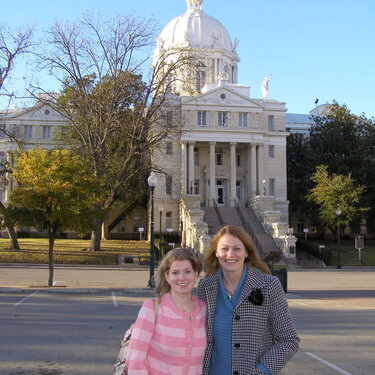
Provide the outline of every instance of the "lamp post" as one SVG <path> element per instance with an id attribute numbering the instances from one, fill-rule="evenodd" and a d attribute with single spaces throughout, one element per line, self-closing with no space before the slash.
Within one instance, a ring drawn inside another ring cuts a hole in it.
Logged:
<path id="1" fill-rule="evenodd" d="M 340 235 L 340 218 L 341 212 L 340 208 L 337 208 L 335 212 L 337 217 L 337 235 L 338 245 L 337 262 L 337 269 L 341 269 L 342 267 L 341 268 L 340 254 L 341 250 Z"/>
<path id="2" fill-rule="evenodd" d="M 150 226 L 150 272 L 148 284 L 148 287 L 153 288 L 154 286 L 154 190 L 157 183 L 157 178 L 154 172 L 151 172 L 150 176 L 149 176 L 147 181 L 151 191 L 151 195 L 150 197 L 151 203 Z"/>
<path id="3" fill-rule="evenodd" d="M 164 209 L 164 207 L 162 206 L 158 206 L 159 214 L 159 251 L 161 256 L 163 255 L 162 248 L 162 217 L 162 213 Z"/>

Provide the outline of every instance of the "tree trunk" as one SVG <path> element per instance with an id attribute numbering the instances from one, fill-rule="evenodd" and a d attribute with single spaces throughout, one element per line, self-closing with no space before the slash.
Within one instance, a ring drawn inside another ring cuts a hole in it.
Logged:
<path id="1" fill-rule="evenodd" d="M 9 249 L 12 250 L 20 250 L 20 249 L 17 237 L 16 232 L 13 226 L 7 224 L 7 209 L 4 204 L 0 201 L 0 213 L 4 220 L 6 225 L 7 231 L 9 235 L 10 240 Z"/>
<path id="2" fill-rule="evenodd" d="M 106 221 L 103 221 L 101 231 L 102 234 L 101 239 L 104 240 L 108 240 L 109 238 L 108 225 Z"/>
<path id="3" fill-rule="evenodd" d="M 98 223 L 96 230 L 95 230 L 91 232 L 91 236 L 90 251 L 100 251 L 101 232 L 102 227 L 102 223 Z"/>
<path id="4" fill-rule="evenodd" d="M 54 256 L 53 251 L 54 247 L 54 243 L 56 235 L 56 229 L 53 227 L 49 226 L 48 231 L 49 237 L 48 235 L 49 241 L 49 273 L 48 286 L 51 287 L 53 286 L 54 263 Z"/>
<path id="5" fill-rule="evenodd" d="M 16 232 L 13 226 L 7 226 L 7 233 L 8 231 L 10 241 L 9 245 L 9 249 L 12 250 L 20 250 L 20 247 L 18 241 Z"/>

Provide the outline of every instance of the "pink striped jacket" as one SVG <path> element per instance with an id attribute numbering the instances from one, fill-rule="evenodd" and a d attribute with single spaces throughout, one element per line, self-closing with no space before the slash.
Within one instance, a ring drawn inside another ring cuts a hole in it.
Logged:
<path id="1" fill-rule="evenodd" d="M 162 296 L 158 310 L 156 326 L 154 320 L 153 299 L 145 300 L 136 320 L 129 345 L 126 363 L 129 375 L 201 375 L 206 344 L 206 333 L 205 329 L 206 315 L 206 304 L 201 300 L 193 296 L 195 307 L 190 320 L 187 319 L 186 314 L 178 309 L 173 302 L 170 292 Z"/>

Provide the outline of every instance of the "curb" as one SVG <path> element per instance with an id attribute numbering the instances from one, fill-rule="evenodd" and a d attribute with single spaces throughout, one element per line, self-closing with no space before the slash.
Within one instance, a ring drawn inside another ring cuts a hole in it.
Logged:
<path id="1" fill-rule="evenodd" d="M 47 293 L 65 294 L 92 294 L 106 292 L 117 292 L 121 293 L 125 295 L 138 296 L 155 296 L 155 290 L 153 289 L 121 288 L 64 288 L 58 287 L 54 288 L 40 287 L 0 287 L 0 293 L 25 293 L 35 291 L 39 291 Z"/>

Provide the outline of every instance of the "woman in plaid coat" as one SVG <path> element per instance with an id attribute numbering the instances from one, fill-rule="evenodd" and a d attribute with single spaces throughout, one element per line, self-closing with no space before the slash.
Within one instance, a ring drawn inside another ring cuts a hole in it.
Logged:
<path id="1" fill-rule="evenodd" d="M 213 239 L 207 255 L 205 264 L 207 276 L 198 283 L 198 296 L 207 303 L 207 347 L 204 360 L 203 375 L 275 375 L 297 351 L 299 346 L 299 341 L 281 284 L 277 277 L 271 276 L 267 266 L 260 257 L 251 238 L 240 228 L 233 226 L 224 226 Z"/>

